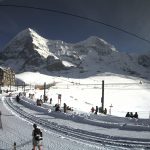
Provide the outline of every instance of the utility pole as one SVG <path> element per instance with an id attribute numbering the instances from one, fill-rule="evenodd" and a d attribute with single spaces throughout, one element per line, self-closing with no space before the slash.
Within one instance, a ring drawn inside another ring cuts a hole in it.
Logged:
<path id="1" fill-rule="evenodd" d="M 26 86 L 24 81 L 24 93 L 25 91 L 25 86 Z"/>
<path id="2" fill-rule="evenodd" d="M 102 95 L 101 99 L 102 107 L 102 111 L 104 111 L 104 80 L 102 80 Z"/>
<path id="3" fill-rule="evenodd" d="M 1 84 L 0 85 L 0 95 L 2 93 Z"/>
<path id="4" fill-rule="evenodd" d="M 46 81 L 44 84 L 44 97 L 43 98 L 45 103 L 46 93 Z"/>
<path id="5" fill-rule="evenodd" d="M 10 93 L 11 91 L 11 85 L 12 87 L 11 82 L 12 82 L 11 77 L 11 73 L 9 74 L 10 82 Z"/>

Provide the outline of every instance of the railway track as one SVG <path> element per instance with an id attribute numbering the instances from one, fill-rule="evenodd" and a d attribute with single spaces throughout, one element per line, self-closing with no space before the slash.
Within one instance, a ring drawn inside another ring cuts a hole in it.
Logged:
<path id="1" fill-rule="evenodd" d="M 12 98 L 6 98 L 4 101 L 11 109 L 25 119 L 30 120 L 28 121 L 34 122 L 40 125 L 49 130 L 52 130 L 62 134 L 68 137 L 68 136 L 73 138 L 81 140 L 86 141 L 93 143 L 98 144 L 109 146 L 119 147 L 126 148 L 137 148 L 150 149 L 150 139 L 148 140 L 149 139 L 128 138 L 122 137 L 110 136 L 98 133 L 89 132 L 84 130 L 78 129 L 70 128 L 67 126 L 60 125 L 54 122 L 36 116 L 32 114 L 25 111 L 15 104 L 11 99 Z"/>

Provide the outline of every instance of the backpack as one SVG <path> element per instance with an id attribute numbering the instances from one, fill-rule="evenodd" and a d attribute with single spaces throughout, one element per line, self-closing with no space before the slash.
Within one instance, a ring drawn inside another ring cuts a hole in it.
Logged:
<path id="1" fill-rule="evenodd" d="M 39 141 L 43 139 L 42 137 L 42 133 L 40 129 L 38 128 L 37 127 L 34 131 L 34 136 L 35 140 Z"/>

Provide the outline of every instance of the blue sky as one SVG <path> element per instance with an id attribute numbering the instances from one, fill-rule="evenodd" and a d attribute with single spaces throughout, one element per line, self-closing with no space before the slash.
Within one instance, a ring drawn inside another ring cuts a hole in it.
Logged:
<path id="1" fill-rule="evenodd" d="M 0 6 L 0 48 L 4 47 L 17 33 L 29 27 L 33 29 L 46 38 L 54 40 L 62 40 L 66 42 L 73 43 L 78 42 L 84 40 L 90 36 L 98 36 L 116 47 L 120 51 L 124 51 L 129 52 L 150 50 L 150 43 L 144 41 L 135 37 L 120 31 L 104 25 L 79 18 L 72 16 L 67 15 L 54 12 L 26 8 L 8 7 Z M 22 5 L 34 7 L 38 7 L 48 9 L 52 9 L 65 12 L 76 15 L 90 18 L 104 23 L 127 31 L 135 34 L 141 37 L 150 41 L 150 23 L 149 19 L 150 11 L 150 0 L 86 0 L 24 0 L 0 0 L 0 5 L 5 4 Z"/>

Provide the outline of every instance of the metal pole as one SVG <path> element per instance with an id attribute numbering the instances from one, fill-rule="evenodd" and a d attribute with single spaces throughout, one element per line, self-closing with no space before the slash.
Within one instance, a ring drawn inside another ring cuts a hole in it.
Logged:
<path id="1" fill-rule="evenodd" d="M 101 99 L 102 105 L 102 111 L 104 111 L 104 80 L 102 80 L 102 95 Z"/>

